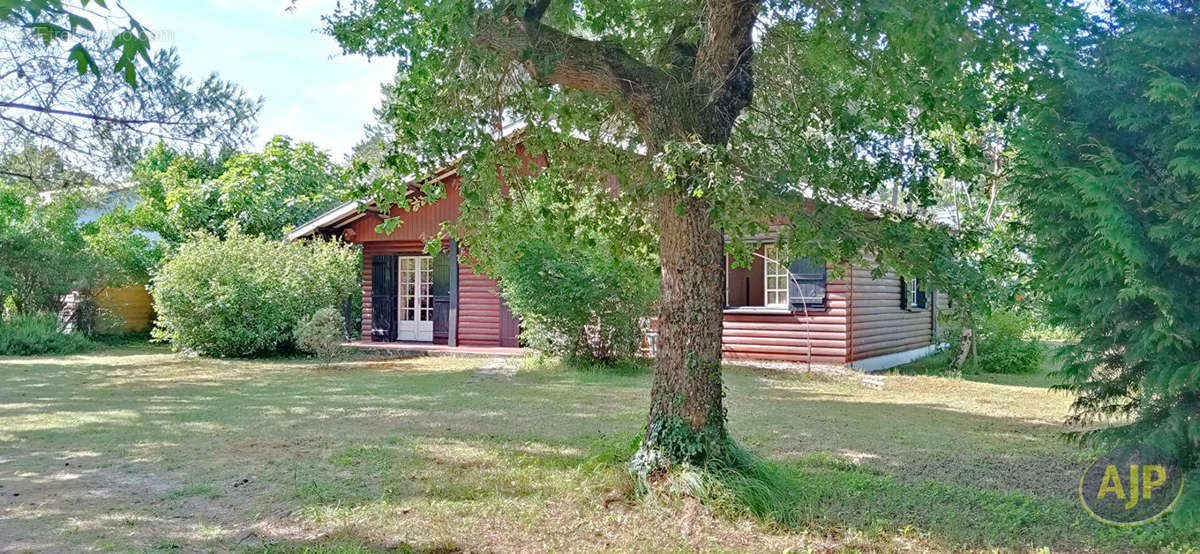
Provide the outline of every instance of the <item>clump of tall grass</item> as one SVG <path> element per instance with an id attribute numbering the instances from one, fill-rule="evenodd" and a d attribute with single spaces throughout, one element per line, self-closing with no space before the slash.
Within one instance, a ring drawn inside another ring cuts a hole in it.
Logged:
<path id="1" fill-rule="evenodd" d="M 715 457 L 702 465 L 685 465 L 660 476 L 655 483 L 639 483 L 637 488 L 644 494 L 672 497 L 691 496 L 713 509 L 735 516 L 748 515 L 770 524 L 792 527 L 802 524 L 802 512 L 804 489 L 800 473 L 780 463 L 769 461 L 729 440 L 723 454 Z"/>
<path id="2" fill-rule="evenodd" d="M 55 314 L 32 314 L 0 317 L 0 356 L 30 356 L 52 354 L 72 354 L 96 348 L 96 344 L 85 336 L 78 333 L 67 334 L 60 332 Z"/>

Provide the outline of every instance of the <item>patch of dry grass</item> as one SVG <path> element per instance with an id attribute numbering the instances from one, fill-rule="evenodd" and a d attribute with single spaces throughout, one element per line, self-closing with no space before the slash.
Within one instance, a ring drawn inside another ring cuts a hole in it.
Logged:
<path id="1" fill-rule="evenodd" d="M 1070 399 L 1041 389 L 925 377 L 888 376 L 883 391 L 864 387 L 855 375 L 800 376 L 747 368 L 728 369 L 730 430 L 742 444 L 795 470 L 806 488 L 797 498 L 801 526 L 787 528 L 698 504 L 694 499 L 636 499 L 620 464 L 647 410 L 649 376 L 523 367 L 511 381 L 470 379 L 488 360 L 474 357 L 344 362 L 331 368 L 300 360 L 198 360 L 145 348 L 57 358 L 0 359 L 0 551 L 144 550 L 357 552 L 362 551 L 592 551 L 599 550 L 886 551 L 1054 547 L 1058 550 L 1120 549 L 1137 543 L 1088 519 L 1072 505 L 1071 487 L 1087 457 L 1056 438 Z"/>

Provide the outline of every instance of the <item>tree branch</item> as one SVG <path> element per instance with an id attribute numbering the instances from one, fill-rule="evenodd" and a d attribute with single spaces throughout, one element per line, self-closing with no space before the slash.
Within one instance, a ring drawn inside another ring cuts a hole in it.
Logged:
<path id="1" fill-rule="evenodd" d="M 39 112 L 42 113 L 88 119 L 98 121 L 131 126 L 151 124 L 160 125 L 177 125 L 182 123 L 174 121 L 162 121 L 139 119 L 130 119 L 92 114 L 81 112 L 51 108 L 47 107 L 21 103 L 4 101 L 0 101 L 0 108 L 8 108 Z"/>
<path id="2" fill-rule="evenodd" d="M 670 79 L 666 73 L 635 58 L 616 45 L 584 39 L 567 34 L 533 19 L 519 18 L 507 14 L 497 18 L 482 18 L 477 24 L 474 40 L 483 47 L 502 54 L 512 62 L 521 64 L 532 78 L 542 84 L 555 85 L 599 94 L 626 103 L 640 126 L 662 116 L 652 106 L 665 95 Z M 532 9 L 536 13 L 539 6 L 549 2 L 540 1 L 527 7 L 526 14 Z M 651 124 L 649 128 L 660 129 L 661 125 Z"/>
<path id="3" fill-rule="evenodd" d="M 696 23 L 693 21 L 686 23 L 680 21 L 675 24 L 667 38 L 654 54 L 651 61 L 657 65 L 664 68 L 679 81 L 689 80 L 693 72 L 697 51 L 697 45 L 684 41 L 687 30 Z"/>
<path id="4" fill-rule="evenodd" d="M 532 1 L 526 2 L 526 7 L 524 17 L 527 21 L 540 21 L 545 12 L 549 7 L 551 0 L 534 0 Z"/>
<path id="5" fill-rule="evenodd" d="M 0 175 L 27 180 L 31 182 L 35 180 L 33 174 L 16 172 L 5 169 L 0 168 Z"/>
<path id="6" fill-rule="evenodd" d="M 742 109 L 750 104 L 753 87 L 751 60 L 753 51 L 752 33 L 761 5 L 761 0 L 705 0 L 702 11 L 703 38 L 698 51 L 692 80 L 700 92 L 707 97 L 706 110 L 716 110 L 714 128 L 710 130 L 713 136 L 705 137 L 709 141 L 723 143 L 727 141 L 729 130 Z"/>

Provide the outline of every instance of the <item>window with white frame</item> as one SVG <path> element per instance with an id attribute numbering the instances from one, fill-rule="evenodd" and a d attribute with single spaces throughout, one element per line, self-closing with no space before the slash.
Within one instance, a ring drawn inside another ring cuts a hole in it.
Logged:
<path id="1" fill-rule="evenodd" d="M 768 307 L 787 307 L 789 302 L 788 266 L 780 263 L 777 245 L 773 244 L 766 244 L 764 250 L 764 305 Z"/>
<path id="2" fill-rule="evenodd" d="M 901 308 L 911 311 L 917 311 L 927 309 L 927 299 L 928 295 L 919 278 L 902 278 L 900 279 L 901 293 Z"/>
<path id="3" fill-rule="evenodd" d="M 765 308 L 771 310 L 809 311 L 826 309 L 826 294 L 828 277 L 824 260 L 804 258 L 786 260 L 776 244 L 763 244 L 753 255 L 752 262 L 749 266 L 736 267 L 731 256 L 727 258 L 726 276 L 726 308 L 741 309 Z"/>

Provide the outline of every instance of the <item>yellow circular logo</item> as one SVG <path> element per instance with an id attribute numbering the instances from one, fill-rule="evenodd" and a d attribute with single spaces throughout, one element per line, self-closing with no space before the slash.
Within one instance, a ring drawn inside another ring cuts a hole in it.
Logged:
<path id="1" fill-rule="evenodd" d="M 1136 444 L 1115 449 L 1103 455 L 1086 468 L 1079 481 L 1079 498 L 1085 510 L 1098 521 L 1115 526 L 1137 526 L 1156 520 L 1173 508 L 1182 493 L 1184 479 L 1181 466 L 1173 456 L 1161 449 L 1148 444 Z"/>

